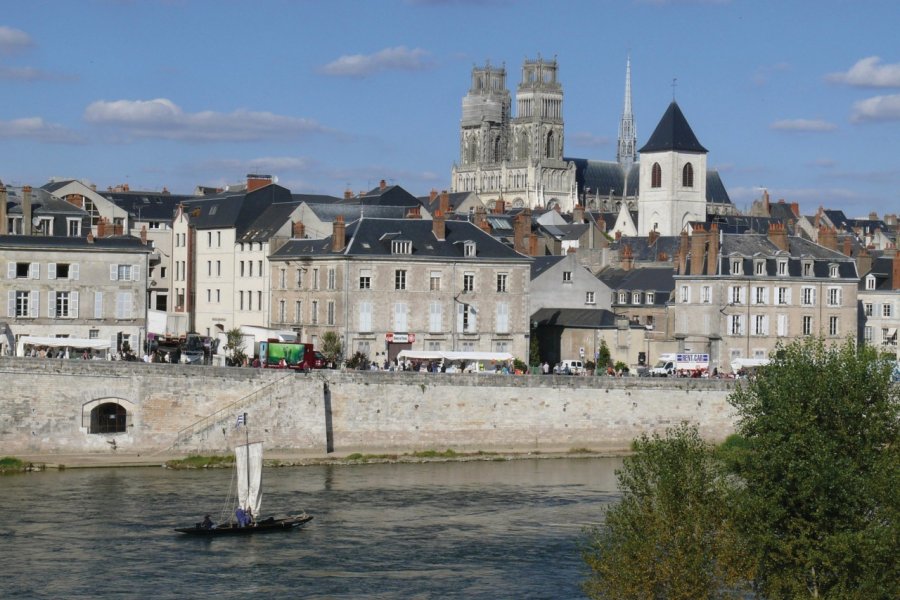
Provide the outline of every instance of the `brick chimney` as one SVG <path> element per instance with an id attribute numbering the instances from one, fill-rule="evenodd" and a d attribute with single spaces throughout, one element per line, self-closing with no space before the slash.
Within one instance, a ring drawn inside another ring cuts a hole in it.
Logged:
<path id="1" fill-rule="evenodd" d="M 353 192 L 349 188 L 344 191 L 343 197 L 346 201 L 353 198 Z"/>
<path id="2" fill-rule="evenodd" d="M 523 254 L 528 254 L 528 249 L 526 245 L 526 237 L 530 232 L 530 214 L 526 214 L 527 209 L 515 217 L 514 224 L 514 250 Z"/>
<path id="3" fill-rule="evenodd" d="M 442 211 L 445 216 L 451 212 L 449 194 L 446 190 L 443 190 L 440 195 L 439 211 Z"/>
<path id="4" fill-rule="evenodd" d="M 103 238 L 107 236 L 107 221 L 106 217 L 100 217 L 97 224 L 97 238 Z"/>
<path id="5" fill-rule="evenodd" d="M 538 243 L 539 239 L 537 235 L 531 232 L 528 236 L 528 240 L 529 256 L 538 256 Z"/>
<path id="6" fill-rule="evenodd" d="M 625 271 L 631 271 L 634 267 L 634 258 L 633 251 L 630 244 L 627 243 L 622 246 L 621 251 L 621 268 Z"/>
<path id="7" fill-rule="evenodd" d="M 849 235 L 844 237 L 843 242 L 843 254 L 849 257 L 852 256 L 852 243 Z"/>
<path id="8" fill-rule="evenodd" d="M 249 193 L 273 183 L 273 176 L 260 174 L 247 174 L 247 193 Z"/>
<path id="9" fill-rule="evenodd" d="M 584 208 L 581 204 L 576 204 L 573 210 L 573 216 L 572 220 L 574 224 L 580 224 L 584 222 Z"/>
<path id="10" fill-rule="evenodd" d="M 703 224 L 697 223 L 693 225 L 691 237 L 691 264 L 690 275 L 702 275 L 706 261 L 705 250 L 708 235 Z"/>
<path id="11" fill-rule="evenodd" d="M 659 232 L 655 230 L 651 230 L 648 234 L 648 245 L 652 246 L 653 245 L 654 245 L 660 236 Z"/>
<path id="12" fill-rule="evenodd" d="M 419 206 L 413 206 L 408 209 L 406 216 L 407 219 L 421 219 L 421 211 Z"/>
<path id="13" fill-rule="evenodd" d="M 65 197 L 65 201 L 70 204 L 79 208 L 83 208 L 84 204 L 84 197 L 79 194 L 70 194 Z"/>
<path id="14" fill-rule="evenodd" d="M 432 220 L 433 228 L 433 232 L 436 239 L 442 241 L 446 240 L 446 221 L 444 213 L 440 210 L 437 210 L 433 216 Z"/>
<path id="15" fill-rule="evenodd" d="M 615 235 L 615 239 L 616 241 L 620 241 L 622 238 L 622 233 L 620 230 L 616 230 Z"/>
<path id="16" fill-rule="evenodd" d="M 877 212 L 873 212 L 875 211 L 869 213 L 869 220 L 873 220 L 874 221 L 879 219 L 878 216 Z"/>
<path id="17" fill-rule="evenodd" d="M 791 202 L 790 205 L 791 210 L 795 217 L 799 218 L 800 217 L 799 204 L 798 202 Z"/>
<path id="18" fill-rule="evenodd" d="M 337 215 L 333 223 L 332 248 L 332 252 L 341 252 L 345 249 L 346 234 L 345 229 L 346 227 L 343 215 Z"/>
<path id="19" fill-rule="evenodd" d="M 31 197 L 32 187 L 27 185 L 23 187 L 22 211 L 23 213 L 23 234 L 29 236 L 33 235 L 32 214 L 32 199 Z"/>
<path id="20" fill-rule="evenodd" d="M 381 179 L 379 183 L 379 190 L 383 191 L 386 189 L 387 185 L 386 181 L 383 179 Z"/>
<path id="21" fill-rule="evenodd" d="M 0 235 L 4 235 L 8 234 L 8 218 L 7 211 L 8 193 L 6 187 L 0 182 Z"/>
<path id="22" fill-rule="evenodd" d="M 494 205 L 493 214 L 501 214 L 505 213 L 505 203 L 502 198 L 498 198 Z"/>
<path id="23" fill-rule="evenodd" d="M 768 230 L 768 240 L 781 251 L 789 251 L 789 245 L 786 228 L 783 223 L 775 222 L 770 222 Z"/>
<path id="24" fill-rule="evenodd" d="M 142 225 L 142 227 L 140 231 L 140 238 L 142 245 L 147 245 L 147 229 L 146 225 Z"/>
<path id="25" fill-rule="evenodd" d="M 680 236 L 680 243 L 678 253 L 678 274 L 682 275 L 686 275 L 686 264 L 689 242 L 689 238 L 686 230 L 682 229 Z"/>
<path id="26" fill-rule="evenodd" d="M 717 223 L 711 223 L 708 235 L 707 254 L 707 262 L 706 275 L 718 275 L 719 251 L 719 232 Z"/>
<path id="27" fill-rule="evenodd" d="M 766 216 L 770 216 L 771 212 L 770 205 L 770 199 L 769 195 L 768 190 L 764 190 L 762 199 L 764 211 Z"/>
<path id="28" fill-rule="evenodd" d="M 434 188 L 432 188 L 429 193 L 429 203 L 433 203 L 435 199 L 436 199 L 438 195 L 438 191 Z"/>
<path id="29" fill-rule="evenodd" d="M 837 237 L 836 230 L 832 227 L 821 225 L 818 231 L 818 244 L 832 250 L 837 251 Z"/>
<path id="30" fill-rule="evenodd" d="M 305 226 L 301 219 L 292 223 L 292 238 L 297 239 L 305 239 Z"/>
<path id="31" fill-rule="evenodd" d="M 486 214 L 486 209 L 482 206 L 476 206 L 474 213 L 474 221 L 475 225 L 483 229 L 485 224 L 487 223 Z"/>

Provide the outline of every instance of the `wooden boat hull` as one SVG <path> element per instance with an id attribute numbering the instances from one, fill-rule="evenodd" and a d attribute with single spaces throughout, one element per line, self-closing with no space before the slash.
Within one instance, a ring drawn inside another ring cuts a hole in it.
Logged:
<path id="1" fill-rule="evenodd" d="M 298 515 L 294 515 L 281 519 L 267 519 L 247 527 L 238 527 L 234 524 L 226 524 L 209 529 L 203 528 L 198 524 L 191 527 L 175 528 L 176 532 L 183 533 L 188 535 L 208 537 L 249 535 L 263 533 L 269 533 L 293 530 L 300 527 L 313 519 L 311 515 L 305 513 Z"/>

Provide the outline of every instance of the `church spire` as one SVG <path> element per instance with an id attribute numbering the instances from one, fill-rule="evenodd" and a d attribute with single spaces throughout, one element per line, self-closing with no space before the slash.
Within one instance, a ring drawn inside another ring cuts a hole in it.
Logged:
<path id="1" fill-rule="evenodd" d="M 630 54 L 627 59 L 626 68 L 625 95 L 623 112 L 619 128 L 619 133 L 617 151 L 617 161 L 627 174 L 636 159 L 636 132 L 632 110 L 631 85 L 631 75 Z"/>

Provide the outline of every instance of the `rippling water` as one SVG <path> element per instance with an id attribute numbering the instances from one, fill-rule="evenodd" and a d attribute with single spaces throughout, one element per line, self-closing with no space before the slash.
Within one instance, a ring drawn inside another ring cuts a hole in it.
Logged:
<path id="1" fill-rule="evenodd" d="M 616 501 L 614 470 L 620 463 L 618 459 L 570 458 L 560 459 L 390 465 L 324 466 L 264 470 L 263 517 L 306 510 L 316 518 L 302 529 L 292 532 L 236 538 L 196 539 L 174 533 L 172 527 L 195 524 L 206 513 L 219 514 L 231 477 L 231 470 L 171 471 L 158 468 L 91 469 L 0 477 L 0 494 L 5 522 L 0 525 L 0 552 L 4 573 L 0 593 L 5 598 L 235 598 L 257 594 L 272 598 L 413 598 L 583 598 L 579 586 L 584 574 L 577 546 L 583 527 L 601 521 L 604 505 Z"/>

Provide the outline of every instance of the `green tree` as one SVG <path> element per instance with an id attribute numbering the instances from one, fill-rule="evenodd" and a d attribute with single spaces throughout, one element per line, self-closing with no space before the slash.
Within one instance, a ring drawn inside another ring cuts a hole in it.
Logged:
<path id="1" fill-rule="evenodd" d="M 900 527 L 898 505 L 900 483 L 898 390 L 889 384 L 891 366 L 868 347 L 857 348 L 852 341 L 829 347 L 817 338 L 789 344 L 752 380 L 737 389 L 729 399 L 739 415 L 738 431 L 746 445 L 738 470 L 743 481 L 739 523 L 756 560 L 757 590 L 765 598 L 796 598 L 805 597 L 855 599 L 900 598 Z"/>
<path id="2" fill-rule="evenodd" d="M 322 347 L 321 352 L 326 357 L 327 361 L 333 364 L 338 364 L 343 352 L 341 341 L 336 333 L 332 331 L 328 331 L 322 335 Z"/>
<path id="3" fill-rule="evenodd" d="M 535 330 L 532 330 L 530 339 L 529 348 L 529 359 L 530 365 L 535 366 L 540 365 L 541 363 L 539 344 L 537 337 L 535 334 Z"/>
<path id="4" fill-rule="evenodd" d="M 233 328 L 226 333 L 226 343 L 224 347 L 226 355 L 230 355 L 231 359 L 234 364 L 239 366 L 243 364 L 246 355 L 244 351 L 244 338 L 240 328 Z"/>
<path id="5" fill-rule="evenodd" d="M 609 600 L 642 600 L 647 599 L 690 600 L 737 597 L 747 590 L 741 588 L 750 580 L 749 563 L 728 511 L 730 490 L 727 478 L 713 458 L 712 449 L 700 437 L 696 427 L 683 425 L 666 432 L 665 437 L 644 435 L 633 443 L 634 455 L 625 459 L 623 467 L 616 473 L 623 500 L 607 511 L 604 526 L 590 530 L 581 554 L 591 571 L 583 589 L 591 598 Z"/>
<path id="6" fill-rule="evenodd" d="M 611 353 L 607 344 L 605 340 L 601 340 L 601 344 L 598 353 L 598 357 L 597 362 L 598 368 L 605 370 L 611 363 Z"/>

